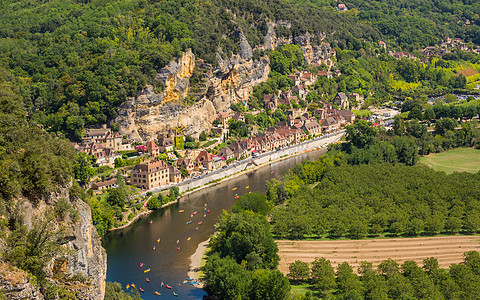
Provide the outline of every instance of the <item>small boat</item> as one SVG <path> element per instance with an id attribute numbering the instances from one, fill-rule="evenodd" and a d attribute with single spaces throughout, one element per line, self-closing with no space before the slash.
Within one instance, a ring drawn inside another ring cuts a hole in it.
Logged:
<path id="1" fill-rule="evenodd" d="M 152 222 L 154 221 L 149 221 L 150 224 L 154 223 Z"/>
<path id="2" fill-rule="evenodd" d="M 156 248 L 157 247 L 153 246 L 153 250 L 156 250 Z"/>
<path id="3" fill-rule="evenodd" d="M 160 242 L 160 238 L 158 238 L 157 241 L 158 244 Z"/>
<path id="4" fill-rule="evenodd" d="M 233 191 L 237 190 L 237 187 L 236 187 L 231 190 Z"/>
<path id="5" fill-rule="evenodd" d="M 211 211 L 208 209 L 207 212 L 208 213 Z"/>
<path id="6" fill-rule="evenodd" d="M 250 186 L 246 186 L 246 189 L 250 188 L 248 187 Z"/>
<path id="7" fill-rule="evenodd" d="M 158 296 L 162 296 L 160 295 L 162 294 L 156 291 L 153 293 Z"/>
<path id="8" fill-rule="evenodd" d="M 144 273 L 148 273 L 150 270 L 151 269 L 148 269 L 144 270 Z M 133 287 L 133 284 L 132 285 Z"/>
<path id="9" fill-rule="evenodd" d="M 140 263 L 140 267 L 141 269 L 144 265 L 144 263 Z"/>
<path id="10" fill-rule="evenodd" d="M 205 203 L 204 205 L 206 208 L 207 204 L 207 203 Z"/>
<path id="11" fill-rule="evenodd" d="M 198 227 L 196 227 L 195 230 L 198 231 Z"/>
<path id="12" fill-rule="evenodd" d="M 167 283 L 166 288 L 171 289 L 171 285 L 170 287 Z"/>
<path id="13" fill-rule="evenodd" d="M 192 238 L 190 237 L 188 237 L 187 240 L 188 241 Z"/>
<path id="14" fill-rule="evenodd" d="M 176 298 L 178 295 L 177 293 L 173 292 L 173 294 Z"/>
<path id="15" fill-rule="evenodd" d="M 186 225 L 188 225 L 192 223 L 194 221 L 190 221 L 186 222 Z"/>
<path id="16" fill-rule="evenodd" d="M 164 282 L 162 281 L 161 283 L 161 287 L 163 287 L 164 286 Z"/>
<path id="17" fill-rule="evenodd" d="M 191 218 L 193 218 L 193 214 L 191 214 Z"/>
<path id="18" fill-rule="evenodd" d="M 183 213 L 185 211 L 183 210 L 179 210 L 179 213 Z"/>
<path id="19" fill-rule="evenodd" d="M 128 283 L 126 286 L 127 291 L 129 289 L 130 285 Z"/>
<path id="20" fill-rule="evenodd" d="M 271 174 L 274 174 L 274 171 L 272 171 Z"/>
<path id="21" fill-rule="evenodd" d="M 192 213 L 192 215 L 196 215 L 197 213 L 197 211 L 196 211 Z"/>
<path id="22" fill-rule="evenodd" d="M 199 223 L 198 221 L 198 225 L 201 225 L 202 224 L 201 220 Z"/>
<path id="23" fill-rule="evenodd" d="M 131 285 L 132 288 L 136 288 L 135 284 L 133 282 Z"/>
<path id="24" fill-rule="evenodd" d="M 150 282 L 149 278 L 146 278 L 146 282 L 150 283 Z"/>
<path id="25" fill-rule="evenodd" d="M 144 293 L 144 290 L 141 288 L 139 288 L 140 292 Z"/>
<path id="26" fill-rule="evenodd" d="M 208 209 L 205 207 L 204 210 L 205 211 Z"/>
<path id="27" fill-rule="evenodd" d="M 180 247 L 177 247 L 177 251 L 181 250 L 180 249 Z"/>
<path id="28" fill-rule="evenodd" d="M 176 244 L 179 244 L 179 240 L 178 241 L 177 239 Z"/>
<path id="29" fill-rule="evenodd" d="M 239 197 L 240 196 L 236 196 L 235 199 L 238 199 Z"/>
<path id="30" fill-rule="evenodd" d="M 206 215 L 206 214 L 204 214 L 203 216 L 205 219 Z"/>

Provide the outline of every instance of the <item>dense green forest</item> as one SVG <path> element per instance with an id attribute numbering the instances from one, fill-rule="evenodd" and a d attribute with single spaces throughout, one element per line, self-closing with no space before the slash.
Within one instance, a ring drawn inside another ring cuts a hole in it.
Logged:
<path id="1" fill-rule="evenodd" d="M 85 126 L 104 123 L 116 117 L 118 107 L 127 97 L 135 95 L 138 89 L 149 83 L 159 92 L 164 85 L 155 79 L 156 72 L 187 48 L 192 48 L 196 56 L 216 65 L 215 53 L 220 46 L 226 56 L 239 52 L 239 31 L 243 32 L 252 47 L 263 43 L 268 21 L 280 20 L 289 26 L 276 26 L 277 36 L 297 36 L 303 32 L 326 33 L 326 41 L 343 50 L 373 49 L 380 39 L 392 42 L 394 47 L 415 49 L 435 43 L 446 35 L 463 38 L 468 42 L 478 43 L 478 14 L 474 13 L 479 3 L 464 1 L 411 1 L 357 1 L 346 4 L 352 8 L 349 12 L 337 12 L 332 1 L 277 1 L 271 0 L 258 2 L 253 0 L 229 1 L 168 0 L 164 1 L 129 0 L 103 1 L 53 1 L 2 1 L 0 21 L 0 65 L 15 76 L 23 94 L 29 118 L 52 132 L 63 132 L 77 140 Z M 376 61 L 363 62 L 358 53 L 346 53 L 340 68 L 346 77 L 335 81 L 340 90 L 360 90 L 366 93 L 385 75 L 377 74 L 372 70 L 382 70 L 386 65 Z M 443 82 L 436 76 L 441 86 L 449 87 L 453 76 L 447 73 Z M 472 22 L 468 27 L 460 24 L 466 17 Z M 337 86 L 321 84 L 324 91 Z M 359 74 L 354 79 L 348 69 Z M 320 43 L 319 34 L 312 43 Z"/>
<path id="2" fill-rule="evenodd" d="M 308 282 L 313 285 L 320 299 L 457 299 L 475 299 L 480 293 L 480 254 L 476 251 L 464 252 L 464 262 L 457 264 L 452 264 L 448 270 L 439 268 L 437 259 L 432 257 L 424 259 L 422 267 L 418 266 L 414 261 L 406 261 L 400 265 L 393 260 L 389 259 L 382 262 L 376 267 L 367 262 L 361 262 L 358 270 L 354 270 L 347 262 L 340 263 L 335 272 L 330 261 L 323 258 L 316 258 L 310 266 L 306 263 L 299 261 L 292 263 L 289 267 L 290 272 L 288 276 L 296 282 Z M 309 299 L 318 299 L 316 296 Z"/>

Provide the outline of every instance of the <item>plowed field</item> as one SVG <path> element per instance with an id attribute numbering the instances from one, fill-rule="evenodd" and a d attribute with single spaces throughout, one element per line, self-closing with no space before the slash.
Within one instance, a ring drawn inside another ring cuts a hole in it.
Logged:
<path id="1" fill-rule="evenodd" d="M 385 259 L 391 258 L 400 264 L 407 260 L 414 260 L 422 267 L 424 258 L 430 257 L 434 257 L 438 259 L 440 267 L 447 268 L 454 263 L 458 263 L 463 261 L 463 253 L 472 250 L 480 251 L 480 236 L 442 236 L 440 237 L 402 238 L 382 239 L 360 240 L 350 240 L 306 241 L 279 240 L 277 243 L 279 250 L 280 261 L 279 270 L 284 274 L 288 273 L 288 264 L 298 260 L 310 263 L 317 257 L 324 257 L 332 262 L 334 269 L 339 264 L 346 261 L 353 267 L 356 272 L 360 262 L 365 261 L 373 263 L 376 266 Z"/>

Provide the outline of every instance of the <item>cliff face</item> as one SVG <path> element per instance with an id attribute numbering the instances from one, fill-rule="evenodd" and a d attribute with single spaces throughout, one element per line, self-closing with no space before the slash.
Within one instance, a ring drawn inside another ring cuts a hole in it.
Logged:
<path id="1" fill-rule="evenodd" d="M 214 68 L 200 60 L 195 60 L 194 54 L 189 50 L 179 58 L 173 61 L 166 67 L 160 70 L 156 78 L 166 84 L 163 93 L 155 93 L 152 86 L 148 86 L 139 92 L 136 97 L 129 98 L 119 111 L 119 117 L 114 121 L 120 125 L 121 134 L 129 134 L 138 141 L 148 141 L 173 128 L 182 130 L 184 134 L 197 136 L 203 131 L 209 131 L 218 112 L 229 110 L 232 103 L 246 103 L 252 91 L 253 87 L 267 80 L 270 69 L 268 56 L 253 61 L 252 55 L 253 51 L 241 30 L 238 31 L 238 37 L 240 50 L 238 54 L 225 59 L 222 56 L 222 48 L 217 52 L 218 67 Z M 315 36 L 308 33 L 295 37 L 283 38 L 277 38 L 274 30 L 275 26 L 291 26 L 280 22 L 275 23 L 269 22 L 264 45 L 259 49 L 271 50 L 280 45 L 294 42 L 299 45 L 304 53 L 307 63 L 325 63 L 329 66 L 333 63 L 330 59 L 330 47 L 327 43 L 319 46 L 311 46 L 311 39 Z M 203 83 L 199 91 L 193 94 L 197 101 L 192 105 L 185 105 L 181 104 L 189 94 L 190 85 L 189 81 L 195 71 L 201 70 L 203 75 Z M 319 37 L 323 39 L 324 33 Z"/>
<path id="2" fill-rule="evenodd" d="M 75 294 L 76 299 L 95 300 L 100 300 L 104 299 L 107 262 L 106 252 L 102 247 L 98 234 L 93 226 L 90 207 L 80 199 L 70 196 L 68 187 L 64 187 L 55 192 L 48 195 L 37 201 L 30 201 L 26 199 L 16 199 L 14 206 L 19 207 L 25 225 L 30 229 L 35 226 L 37 221 L 45 219 L 55 211 L 55 204 L 59 201 L 66 200 L 70 208 L 70 212 L 75 212 L 74 217 L 69 213 L 61 220 L 55 220 L 51 229 L 62 232 L 64 251 L 52 259 L 44 269 L 48 281 L 56 286 L 63 287 Z M 33 283 L 32 279 L 27 273 L 3 262 L 0 266 L 0 287 L 7 299 L 43 299 L 44 297 L 38 287 Z"/>

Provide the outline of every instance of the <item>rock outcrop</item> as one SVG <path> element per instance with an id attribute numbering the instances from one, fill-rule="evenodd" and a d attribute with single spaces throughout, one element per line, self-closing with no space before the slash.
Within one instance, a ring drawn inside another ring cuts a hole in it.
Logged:
<path id="1" fill-rule="evenodd" d="M 161 93 L 155 93 L 153 86 L 147 86 L 139 92 L 136 97 L 129 98 L 121 108 L 118 117 L 115 122 L 119 124 L 121 133 L 130 135 L 138 141 L 143 142 L 156 138 L 160 134 L 165 133 L 170 129 L 176 129 L 186 134 L 198 137 L 201 131 L 209 131 L 218 112 L 229 110 L 232 103 L 246 103 L 252 91 L 253 87 L 267 80 L 270 69 L 268 56 L 253 61 L 253 51 L 240 28 L 236 34 L 240 49 L 239 53 L 225 59 L 221 48 L 217 54 L 218 67 L 214 68 L 200 60 L 195 60 L 193 53 L 189 50 L 158 72 L 156 79 L 164 83 L 166 89 Z M 264 45 L 258 49 L 271 50 L 280 45 L 287 44 L 294 42 L 302 48 L 307 63 L 326 63 L 329 67 L 332 63 L 330 46 L 326 43 L 319 46 L 312 45 L 312 39 L 319 36 L 322 41 L 325 34 L 313 34 L 307 33 L 293 37 L 286 37 L 277 38 L 274 30 L 275 26 L 283 26 L 288 28 L 292 25 L 288 22 L 267 22 L 268 29 Z M 194 71 L 203 73 L 203 83 L 191 93 L 189 83 Z M 190 100 L 195 99 L 195 103 L 188 105 L 182 104 L 187 96 Z"/>
<path id="2" fill-rule="evenodd" d="M 107 262 L 106 251 L 102 248 L 100 239 L 93 225 L 90 206 L 78 198 L 70 195 L 68 187 L 63 187 L 39 200 L 31 201 L 22 198 L 16 199 L 12 206 L 18 207 L 25 225 L 30 229 L 38 225 L 37 221 L 47 219 L 55 209 L 55 204 L 59 201 L 67 201 L 71 213 L 67 213 L 62 220 L 56 219 L 48 229 L 63 232 L 63 245 L 64 251 L 53 258 L 44 269 L 48 281 L 56 286 L 62 286 L 73 293 L 77 299 L 92 300 L 100 300 L 104 299 Z M 32 280 L 28 274 L 4 262 L 0 267 L 0 289 L 8 299 L 43 299 L 41 292 L 36 286 L 32 284 Z"/>

